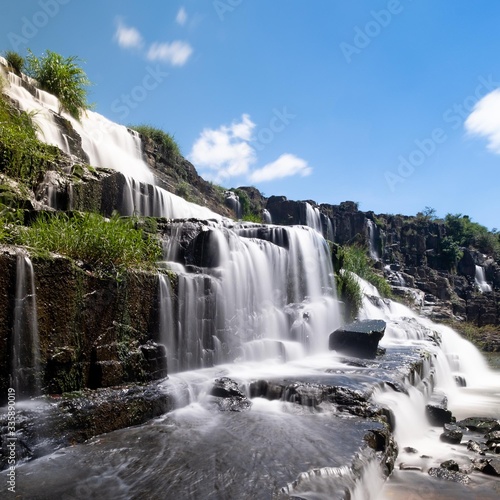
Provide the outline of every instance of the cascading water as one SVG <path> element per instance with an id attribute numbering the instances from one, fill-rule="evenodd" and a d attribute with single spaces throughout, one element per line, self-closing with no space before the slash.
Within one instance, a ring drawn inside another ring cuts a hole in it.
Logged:
<path id="1" fill-rule="evenodd" d="M 13 386 L 19 396 L 26 397 L 41 394 L 41 375 L 37 312 L 33 266 L 28 256 L 20 251 L 17 256 L 16 267 L 16 277 L 14 319 L 11 344 L 12 348 L 12 378 Z"/>
<path id="2" fill-rule="evenodd" d="M 316 384 L 371 393 L 372 401 L 390 408 L 396 421 L 395 435 L 400 445 L 436 449 L 424 417 L 424 407 L 433 391 L 442 390 L 447 394 L 450 408 L 458 415 L 477 405 L 482 391 L 493 391 L 490 404 L 481 405 L 481 413 L 498 415 L 498 376 L 487 369 L 477 350 L 450 329 L 420 318 L 401 304 L 381 299 L 374 288 L 361 281 L 366 294 L 360 318 L 384 319 L 388 324 L 383 342 L 388 356 L 360 366 L 326 349 L 329 334 L 341 324 L 328 245 L 321 235 L 324 228 L 319 210 L 306 203 L 306 227 L 285 227 L 232 223 L 199 206 L 187 202 L 153 185 L 153 177 L 142 158 L 139 136 L 89 111 L 80 124 L 63 113 L 82 139 L 82 146 L 92 164 L 122 171 L 127 180 L 123 213 L 205 220 L 199 239 L 199 261 L 194 265 L 181 259 L 184 222 L 173 222 L 164 249 L 166 273 L 159 273 L 159 339 L 167 348 L 169 380 L 163 381 L 163 388 L 175 387 L 179 409 L 150 424 L 113 433 L 88 445 L 68 449 L 61 454 L 26 465 L 26 477 L 36 490 L 46 488 L 40 478 L 52 478 L 49 494 L 56 497 L 83 491 L 85 498 L 104 496 L 116 498 L 153 497 L 159 493 L 164 498 L 260 498 L 263 492 L 327 500 L 345 494 L 360 500 L 376 499 L 382 479 L 376 455 L 366 450 L 353 461 L 364 465 L 358 477 L 349 465 L 372 424 L 351 413 L 345 418 L 320 395 L 308 405 L 293 402 L 299 388 Z M 19 255 L 13 339 L 13 374 L 23 374 L 15 383 L 22 390 L 25 367 L 36 377 L 38 352 L 33 270 L 29 258 Z M 42 139 L 70 152 L 69 141 L 54 124 L 60 105 L 56 99 L 40 90 L 28 91 L 17 77 L 9 75 L 9 94 L 27 111 L 36 111 Z M 210 393 L 215 377 L 228 376 L 239 383 L 253 403 L 249 412 L 212 412 L 213 398 Z M 404 392 L 385 382 L 391 365 L 397 374 L 400 359 L 419 359 L 418 350 L 425 353 L 421 371 L 403 380 Z M 288 387 L 274 402 L 269 394 L 255 391 L 255 380 Z M 118 452 L 123 459 L 115 468 L 103 462 Z M 455 376 L 467 380 L 467 388 L 456 387 Z M 327 237 L 333 239 L 331 221 L 327 220 Z M 374 237 L 370 232 L 370 249 L 375 251 Z M 175 294 L 169 280 L 174 272 Z"/>
<path id="3" fill-rule="evenodd" d="M 482 266 L 476 265 L 475 268 L 475 282 L 481 293 L 490 292 L 492 291 L 491 285 L 487 283 L 484 269 Z"/>
<path id="4" fill-rule="evenodd" d="M 380 258 L 376 243 L 376 229 L 375 225 L 373 221 L 369 219 L 366 220 L 366 221 L 368 229 L 369 241 L 369 252 L 372 259 L 377 260 Z"/>

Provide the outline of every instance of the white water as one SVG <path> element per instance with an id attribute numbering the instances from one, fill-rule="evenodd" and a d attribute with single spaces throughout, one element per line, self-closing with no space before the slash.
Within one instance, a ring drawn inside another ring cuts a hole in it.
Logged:
<path id="1" fill-rule="evenodd" d="M 317 207 L 312 207 L 309 203 L 305 202 L 306 212 L 306 225 L 314 229 L 320 233 L 322 233 L 322 228 L 321 213 Z"/>
<path id="2" fill-rule="evenodd" d="M 12 341 L 12 370 L 11 374 L 13 386 L 20 398 L 40 394 L 41 390 L 41 376 L 40 355 L 36 301 L 36 294 L 33 268 L 30 258 L 20 251 L 17 256 L 13 334 Z"/>
<path id="3" fill-rule="evenodd" d="M 373 221 L 369 219 L 366 219 L 367 227 L 368 227 L 369 241 L 369 251 L 371 258 L 375 260 L 379 260 L 380 256 L 378 250 L 377 251 L 376 238 L 376 227 Z"/>
<path id="4" fill-rule="evenodd" d="M 481 293 L 490 292 L 492 291 L 491 285 L 487 283 L 484 269 L 482 266 L 476 265 L 475 268 L 475 280 L 476 284 L 481 292 Z"/>

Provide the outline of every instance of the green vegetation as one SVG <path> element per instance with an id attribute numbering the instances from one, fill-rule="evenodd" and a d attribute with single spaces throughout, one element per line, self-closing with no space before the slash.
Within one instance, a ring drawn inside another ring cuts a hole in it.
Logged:
<path id="1" fill-rule="evenodd" d="M 169 154 L 179 156 L 181 155 L 179 147 L 173 136 L 169 134 L 158 128 L 152 126 L 150 125 L 143 124 L 139 125 L 129 125 L 128 127 L 133 130 L 134 130 L 147 137 L 165 149 Z"/>
<path id="2" fill-rule="evenodd" d="M 0 93 L 0 172 L 11 177 L 19 180 L 31 187 L 48 168 L 54 165 L 59 156 L 58 148 L 46 144 L 38 140 L 35 127 L 33 123 L 31 114 L 18 111 L 11 106 Z"/>
<path id="3" fill-rule="evenodd" d="M 497 232 L 491 232 L 484 226 L 472 221 L 467 215 L 457 214 L 447 214 L 445 218 L 445 225 L 447 234 L 456 245 L 460 247 L 464 247 L 473 246 L 483 253 L 494 256 L 496 260 L 500 259 L 500 234 Z"/>
<path id="4" fill-rule="evenodd" d="M 359 245 L 345 246 L 336 245 L 330 242 L 331 246 L 337 287 L 337 292 L 339 297 L 346 305 L 346 313 L 347 319 L 351 320 L 356 317 L 362 304 L 362 293 L 361 288 L 354 274 L 374 285 L 382 297 L 392 297 L 392 292 L 390 286 L 383 276 L 376 273 L 372 266 L 372 261 L 368 256 L 365 248 Z"/>
<path id="5" fill-rule="evenodd" d="M 246 191 L 242 189 L 230 189 L 238 196 L 239 200 L 241 209 L 241 219 L 244 221 L 259 223 L 263 222 L 261 211 L 252 203 Z"/>
<path id="6" fill-rule="evenodd" d="M 260 214 L 250 213 L 251 214 L 244 215 L 242 218 L 243 221 L 257 223 L 262 224 L 263 222 L 262 216 Z"/>
<path id="7" fill-rule="evenodd" d="M 87 87 L 91 84 L 85 72 L 79 65 L 80 60 L 75 56 L 71 56 L 66 58 L 54 52 L 47 50 L 45 55 L 40 58 L 36 57 L 30 50 L 27 59 L 27 73 L 37 81 L 41 89 L 51 93 L 58 97 L 62 108 L 78 121 L 81 117 L 82 111 L 90 108 L 87 98 Z"/>
<path id="8" fill-rule="evenodd" d="M 20 76 L 24 68 L 25 64 L 25 60 L 21 55 L 16 52 L 12 51 L 4 51 L 4 57 L 12 70 L 16 75 Z"/>
<path id="9" fill-rule="evenodd" d="M 130 218 L 121 218 L 116 214 L 108 220 L 96 213 L 75 213 L 71 217 L 63 213 L 55 215 L 41 214 L 29 228 L 18 228 L 16 239 L 18 243 L 30 247 L 37 253 L 42 255 L 52 252 L 61 254 L 76 260 L 80 260 L 99 275 L 117 277 L 128 268 L 153 268 L 155 263 L 161 256 L 161 250 L 157 241 L 138 227 L 136 221 Z"/>

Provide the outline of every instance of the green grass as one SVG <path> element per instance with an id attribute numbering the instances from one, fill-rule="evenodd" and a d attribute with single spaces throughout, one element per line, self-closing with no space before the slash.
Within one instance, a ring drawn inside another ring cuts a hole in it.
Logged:
<path id="1" fill-rule="evenodd" d="M 390 286 L 383 276 L 375 272 L 371 265 L 371 260 L 368 256 L 365 248 L 358 245 L 354 245 L 350 246 L 342 246 L 337 249 L 336 258 L 336 265 L 337 273 L 341 268 L 356 274 L 361 278 L 364 279 L 376 287 L 382 297 L 392 297 L 392 292 Z"/>
<path id="2" fill-rule="evenodd" d="M 85 266 L 101 276 L 119 277 L 127 268 L 135 268 L 152 269 L 155 263 L 161 256 L 161 250 L 158 241 L 145 233 L 141 228 L 137 228 L 136 220 L 130 218 L 124 219 L 116 215 L 108 220 L 95 213 L 77 213 L 70 217 L 65 214 L 50 215 L 46 214 L 40 215 L 31 226 L 20 231 L 17 237 L 18 243 L 29 247 L 42 256 L 51 252 L 60 254 L 83 262 Z"/>
<path id="3" fill-rule="evenodd" d="M 174 136 L 158 128 L 145 124 L 138 125 L 129 125 L 128 127 L 151 139 L 154 142 L 159 145 L 166 150 L 168 154 L 180 156 L 181 154 L 178 144 L 175 140 Z"/>
<path id="4" fill-rule="evenodd" d="M 76 56 L 72 56 L 65 58 L 60 54 L 47 50 L 45 55 L 39 58 L 30 51 L 27 60 L 27 73 L 37 81 L 40 88 L 57 96 L 61 104 L 62 109 L 66 111 L 73 117 L 78 120 L 80 119 L 83 111 L 91 107 L 87 101 L 88 93 L 87 87 L 91 84 L 85 72 L 79 65 L 80 61 Z"/>
<path id="5" fill-rule="evenodd" d="M 362 305 L 362 291 L 360 286 L 354 275 L 350 271 L 343 270 L 336 275 L 336 281 L 338 297 L 345 303 L 345 315 L 347 321 L 351 321 L 356 318 Z"/>

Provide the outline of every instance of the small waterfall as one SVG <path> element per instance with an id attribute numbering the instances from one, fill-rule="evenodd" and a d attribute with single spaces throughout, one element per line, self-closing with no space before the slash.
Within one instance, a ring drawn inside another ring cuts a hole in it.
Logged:
<path id="1" fill-rule="evenodd" d="M 367 223 L 369 239 L 369 249 L 370 257 L 374 260 L 379 260 L 380 258 L 376 243 L 376 233 L 377 229 L 373 221 L 369 219 L 366 220 Z"/>
<path id="2" fill-rule="evenodd" d="M 37 311 L 36 306 L 36 296 L 33 266 L 28 256 L 19 251 L 17 256 L 16 267 L 16 283 L 12 345 L 12 382 L 17 394 L 23 397 L 38 395 L 41 391 L 41 374 Z"/>
<path id="3" fill-rule="evenodd" d="M 262 215 L 263 223 L 266 224 L 272 224 L 272 217 L 270 213 L 267 209 L 263 209 L 262 211 Z"/>
<path id="4" fill-rule="evenodd" d="M 241 219 L 243 214 L 239 197 L 235 192 L 229 190 L 224 192 L 226 206 L 231 209 L 234 213 L 236 219 Z"/>
<path id="5" fill-rule="evenodd" d="M 483 267 L 476 264 L 475 269 L 475 282 L 481 293 L 489 292 L 493 291 L 491 285 L 487 283 L 485 276 L 485 272 Z"/>
<path id="6" fill-rule="evenodd" d="M 321 218 L 321 213 L 317 207 L 312 207 L 309 203 L 305 202 L 306 214 L 306 225 L 314 229 L 320 233 L 322 233 L 323 229 Z"/>

